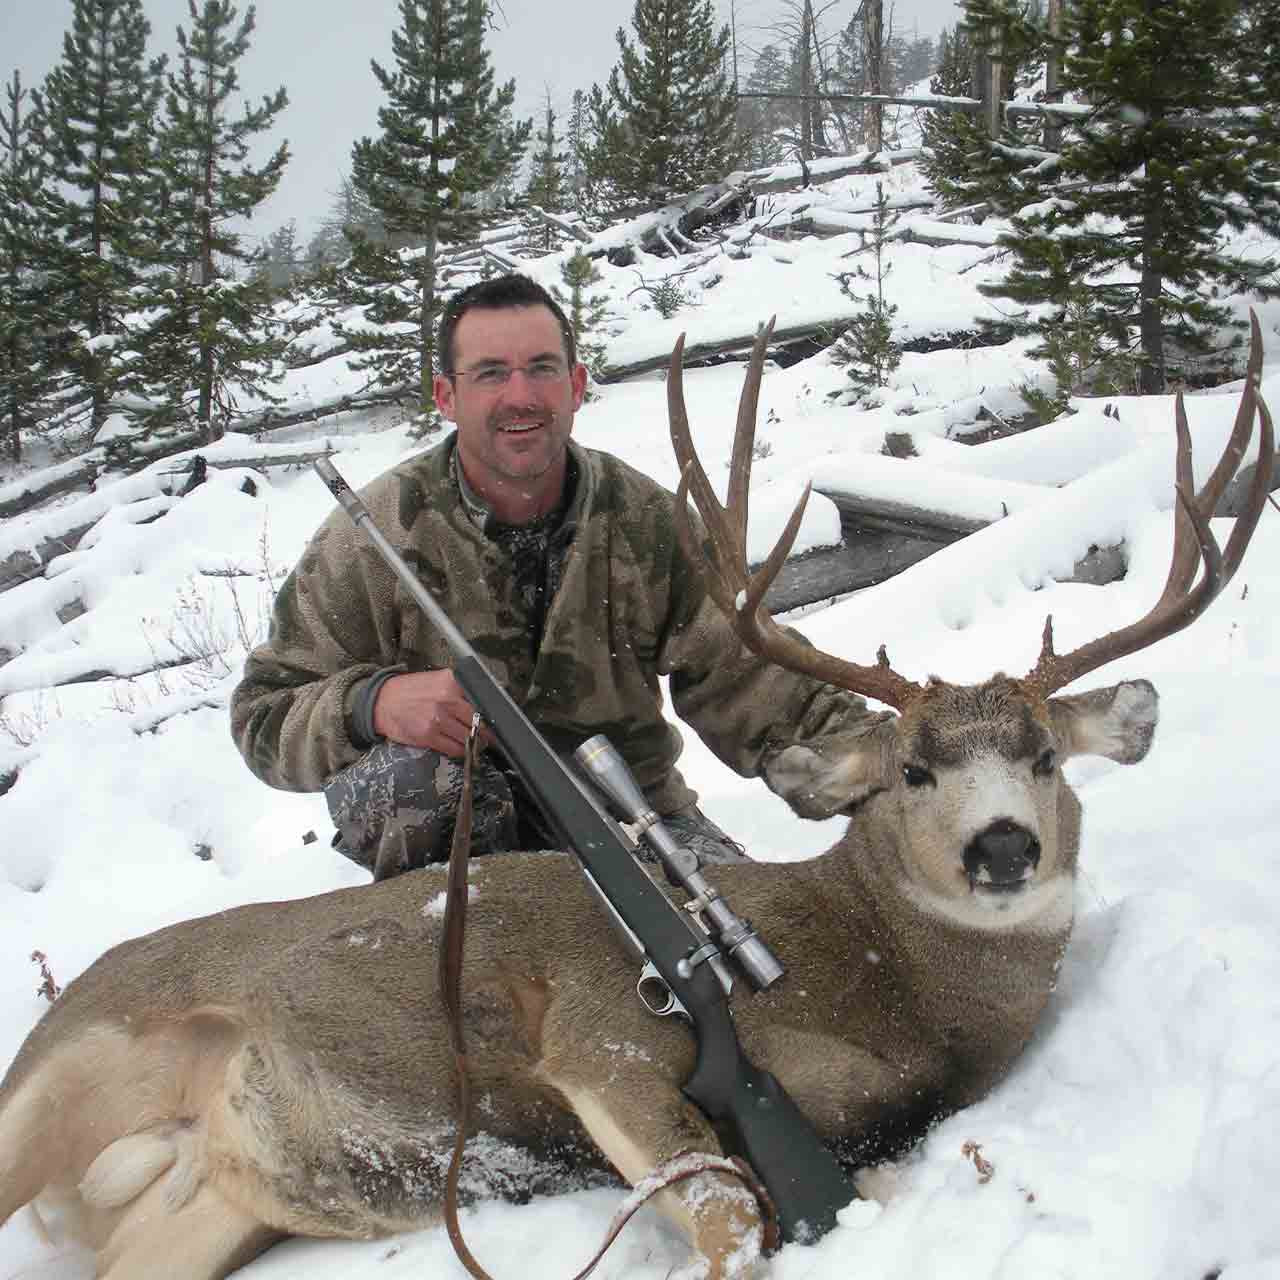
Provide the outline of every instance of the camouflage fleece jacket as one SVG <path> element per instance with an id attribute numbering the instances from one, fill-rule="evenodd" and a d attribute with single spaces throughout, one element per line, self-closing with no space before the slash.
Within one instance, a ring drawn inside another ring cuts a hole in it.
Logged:
<path id="1" fill-rule="evenodd" d="M 682 745 L 678 731 L 663 717 L 659 677 L 667 674 L 674 710 L 729 767 L 746 776 L 758 775 L 766 756 L 788 744 L 855 728 L 870 717 L 861 698 L 761 661 L 738 641 L 682 551 L 673 524 L 674 495 L 613 456 L 570 444 L 579 478 L 563 531 L 571 538 L 559 587 L 546 612 L 541 646 L 531 654 L 529 620 L 504 552 L 477 527 L 464 508 L 450 464 L 452 437 L 383 474 L 360 493 L 379 528 L 418 574 L 491 671 L 554 747 L 566 754 L 589 736 L 603 731 L 623 754 L 656 811 L 668 815 L 696 801 L 674 765 Z M 364 680 L 394 665 L 413 672 L 449 666 L 448 650 L 362 533 L 337 507 L 314 536 L 277 596 L 269 638 L 252 652 L 231 702 L 232 731 L 252 772 L 274 787 L 310 792 L 364 753 L 352 735 L 352 705 Z"/>

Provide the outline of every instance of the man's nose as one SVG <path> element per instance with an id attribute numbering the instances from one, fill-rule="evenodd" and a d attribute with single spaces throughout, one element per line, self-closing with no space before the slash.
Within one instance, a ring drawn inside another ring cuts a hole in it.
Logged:
<path id="1" fill-rule="evenodd" d="M 509 378 L 501 390 L 501 400 L 506 405 L 519 408 L 536 407 L 540 402 L 540 395 L 537 384 L 522 367 L 512 368 Z"/>
<path id="2" fill-rule="evenodd" d="M 526 367 L 520 366 L 512 366 L 505 387 L 506 392 L 510 394 L 515 390 L 528 394 L 534 391 L 536 384 Z"/>

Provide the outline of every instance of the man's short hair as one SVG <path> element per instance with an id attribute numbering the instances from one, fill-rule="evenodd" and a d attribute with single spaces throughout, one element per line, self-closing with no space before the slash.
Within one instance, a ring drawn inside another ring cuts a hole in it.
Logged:
<path id="1" fill-rule="evenodd" d="M 440 371 L 448 376 L 454 374 L 454 342 L 457 325 L 467 311 L 475 309 L 497 310 L 516 307 L 543 306 L 552 312 L 561 331 L 566 359 L 570 369 L 576 364 L 576 343 L 571 324 L 561 306 L 545 288 L 526 275 L 510 273 L 472 285 L 454 295 L 445 305 L 439 324 L 437 348 Z"/>

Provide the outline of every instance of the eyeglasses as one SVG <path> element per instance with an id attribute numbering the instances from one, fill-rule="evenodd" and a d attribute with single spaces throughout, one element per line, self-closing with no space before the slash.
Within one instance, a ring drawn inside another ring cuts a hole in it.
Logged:
<path id="1" fill-rule="evenodd" d="M 465 377 L 476 387 L 487 390 L 495 390 L 506 385 L 515 371 L 521 372 L 531 382 L 538 384 L 549 384 L 564 378 L 568 371 L 566 365 L 560 360 L 549 358 L 535 360 L 524 366 L 510 366 L 502 364 L 486 364 L 467 370 L 444 370 L 445 375 L 451 378 Z"/>

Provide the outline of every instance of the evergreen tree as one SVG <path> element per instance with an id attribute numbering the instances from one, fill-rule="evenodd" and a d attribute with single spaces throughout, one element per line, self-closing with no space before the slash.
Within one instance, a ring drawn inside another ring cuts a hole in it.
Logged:
<path id="1" fill-rule="evenodd" d="M 511 107 L 507 105 L 500 109 L 498 125 L 490 145 L 495 177 L 478 198 L 479 207 L 500 217 L 523 207 L 524 199 L 520 186 L 520 177 L 532 125 L 531 120 L 519 124 L 515 119 Z"/>
<path id="2" fill-rule="evenodd" d="M 32 99 L 50 170 L 57 175 L 59 195 L 54 212 L 61 249 L 58 271 L 49 277 L 48 312 L 52 324 L 74 332 L 77 341 L 67 344 L 67 359 L 93 434 L 105 423 L 113 395 L 129 386 L 133 362 L 124 318 L 133 305 L 131 292 L 154 261 L 163 231 L 155 219 L 165 208 L 155 181 L 152 145 L 156 113 L 163 89 L 164 58 L 147 60 L 146 48 L 151 29 L 139 0 L 73 0 L 72 26 L 64 35 L 62 58 Z"/>
<path id="3" fill-rule="evenodd" d="M 998 138 L 991 139 L 985 121 L 976 113 L 927 111 L 922 133 L 926 152 L 921 165 L 932 187 L 949 208 L 985 202 L 997 213 L 1008 215 L 1037 197 L 1042 186 L 1057 173 L 1057 159 L 1039 146 L 1043 125 L 1037 120 L 1004 118 Z M 931 83 L 931 92 L 955 97 L 973 94 L 975 69 L 979 59 L 998 47 L 1004 70 L 1000 99 L 1007 102 L 1025 91 L 1043 67 L 1047 38 L 1037 5 L 1023 0 L 963 0 L 964 19 L 950 38 L 944 31 L 939 48 L 939 68 Z"/>
<path id="4" fill-rule="evenodd" d="M 287 293 L 291 284 L 306 272 L 303 250 L 299 242 L 297 220 L 290 219 L 266 238 L 263 248 L 263 266 L 268 284 L 277 296 Z"/>
<path id="5" fill-rule="evenodd" d="M 590 128 L 586 93 L 580 89 L 574 92 L 566 129 L 567 163 L 567 178 L 572 208 L 581 218 L 585 213 L 585 194 L 588 184 L 586 165 L 590 136 Z"/>
<path id="6" fill-rule="evenodd" d="M 52 264 L 47 220 L 49 205 L 48 187 L 25 101 L 29 97 L 16 70 L 7 88 L 6 107 L 0 126 L 0 453 L 14 462 L 21 461 L 23 436 L 30 434 L 50 411 L 54 379 L 50 361 L 52 335 L 45 296 L 46 283 Z"/>
<path id="7" fill-rule="evenodd" d="M 832 88 L 836 93 L 857 95 L 869 93 L 867 58 L 865 14 L 861 6 L 837 35 L 834 52 L 834 73 L 832 77 Z M 850 152 L 866 143 L 866 104 L 854 103 L 833 103 L 830 109 L 831 122 L 839 135 L 842 148 Z M 887 92 L 882 85 L 881 92 Z"/>
<path id="8" fill-rule="evenodd" d="M 308 271 L 313 272 L 323 266 L 331 266 L 346 260 L 351 254 L 352 239 L 369 240 L 376 245 L 387 245 L 389 237 L 381 217 L 355 185 L 349 175 L 341 174 L 337 191 L 333 192 L 329 209 L 321 221 L 319 229 L 308 244 L 306 254 Z"/>
<path id="9" fill-rule="evenodd" d="M 871 251 L 874 268 L 870 271 L 860 265 L 836 275 L 842 293 L 861 308 L 850 320 L 847 328 L 831 349 L 831 358 L 836 364 L 846 366 L 850 384 L 849 403 L 885 386 L 901 361 L 901 348 L 892 338 L 893 319 L 899 308 L 885 298 L 884 283 L 892 268 L 884 259 L 891 229 L 899 219 L 892 211 L 882 183 L 877 182 L 875 208 L 869 242 L 865 247 Z M 871 289 L 862 292 L 856 284 L 860 281 L 872 285 Z"/>
<path id="10" fill-rule="evenodd" d="M 798 115 L 796 103 L 783 98 L 743 98 L 739 105 L 739 128 L 745 152 L 744 161 L 753 167 L 765 167 L 781 163 L 794 153 L 798 139 Z M 796 92 L 789 62 L 775 43 L 769 43 L 761 49 L 746 80 L 745 91 L 752 94 L 790 94 Z"/>
<path id="11" fill-rule="evenodd" d="M 818 30 L 818 23 L 811 0 L 788 0 L 783 9 L 789 12 L 776 29 L 789 31 L 790 73 L 793 89 L 802 99 L 797 105 L 797 127 L 796 148 L 799 159 L 806 161 L 832 153 L 827 141 L 827 123 L 833 113 L 819 95 L 830 88 L 824 70 L 824 42 Z M 864 0 L 850 24 L 850 28 L 861 28 L 868 6 Z M 841 118 L 831 122 L 847 136 L 847 128 Z M 858 78 L 861 83 L 865 58 L 859 60 Z"/>
<path id="12" fill-rule="evenodd" d="M 489 8 L 487 0 L 400 0 L 401 24 L 391 37 L 396 69 L 390 72 L 373 61 L 372 70 L 386 98 L 377 115 L 382 135 L 357 141 L 352 152 L 352 182 L 383 222 L 389 236 L 407 235 L 420 249 L 398 254 L 360 234 L 355 235 L 348 301 L 364 307 L 365 317 L 379 330 L 335 324 L 335 329 L 359 354 L 352 367 L 368 370 L 380 386 L 414 385 L 424 412 L 432 409 L 434 325 L 438 309 L 436 257 L 441 244 L 468 240 L 484 223 L 478 196 L 495 184 L 527 142 L 531 124 L 503 125 L 515 96 L 514 81 L 496 90 L 483 35 Z"/>
<path id="13" fill-rule="evenodd" d="M 1231 315 L 1220 301 L 1221 290 L 1275 296 L 1280 290 L 1224 248 L 1222 230 L 1256 226 L 1272 236 L 1280 235 L 1280 198 L 1275 181 L 1280 151 L 1273 119 L 1265 114 L 1267 85 L 1258 75 L 1250 26 L 1258 10 L 1231 0 L 1176 0 L 1154 7 L 1141 0 L 1078 0 L 1065 12 L 1062 87 L 1092 103 L 1093 113 L 1063 141 L 1061 173 L 1074 186 L 1015 218 L 1009 243 L 1016 262 L 1006 281 L 983 291 L 1026 304 L 1049 303 L 1034 325 L 1046 337 L 1076 315 L 1126 349 L 1140 352 L 1140 386 L 1147 393 L 1165 390 L 1171 346 L 1182 356 L 1202 354 Z"/>
<path id="14" fill-rule="evenodd" d="M 727 25 L 715 32 L 712 0 L 636 0 L 632 21 L 634 45 L 620 28 L 616 34 L 621 58 L 610 75 L 606 92 L 595 86 L 590 102 L 595 140 L 588 153 L 588 172 L 593 181 L 607 182 L 616 201 L 659 202 L 723 177 L 739 161 L 742 150 L 736 127 L 736 97 L 724 69 L 730 40 Z"/>
<path id="15" fill-rule="evenodd" d="M 142 344 L 152 355 L 150 366 L 172 415 L 193 419 L 206 442 L 220 439 L 236 407 L 236 389 L 273 401 L 270 384 L 278 378 L 276 365 L 283 349 L 272 312 L 273 292 L 262 270 L 262 258 L 234 228 L 276 190 L 290 155 L 284 142 L 258 167 L 248 162 L 256 138 L 271 129 L 289 100 L 283 86 L 256 106 L 245 103 L 238 118 L 230 114 L 230 104 L 239 90 L 238 64 L 248 51 L 256 20 L 255 6 L 249 5 L 242 20 L 231 0 L 187 0 L 192 29 L 178 28 L 179 72 L 168 77 L 167 116 L 161 146 L 173 232 L 169 243 L 170 267 L 156 288 L 154 317 Z"/>
<path id="16" fill-rule="evenodd" d="M 893 37 L 892 44 L 894 51 L 895 82 L 905 89 L 930 77 L 935 69 L 937 52 L 933 38 L 929 36 L 919 36 L 918 31 L 909 36 Z"/>
<path id="17" fill-rule="evenodd" d="M 587 254 L 579 250 L 567 258 L 561 266 L 561 280 L 564 287 L 553 287 L 552 292 L 563 308 L 574 334 L 578 358 L 588 369 L 593 381 L 603 375 L 605 365 L 606 347 L 601 331 L 608 309 L 608 296 L 602 293 L 592 294 L 588 290 L 603 281 L 599 269 Z"/>
<path id="18" fill-rule="evenodd" d="M 527 203 L 549 213 L 560 214 L 566 210 L 568 201 L 568 184 L 565 171 L 568 155 L 561 147 L 556 128 L 556 115 L 548 89 L 546 96 L 543 127 L 535 134 L 535 150 L 532 169 L 525 195 Z M 565 236 L 551 224 L 531 214 L 527 221 L 530 245 L 535 252 L 548 253 L 560 246 Z"/>

